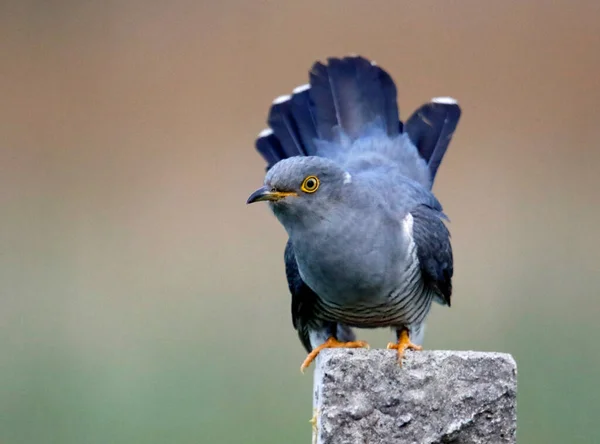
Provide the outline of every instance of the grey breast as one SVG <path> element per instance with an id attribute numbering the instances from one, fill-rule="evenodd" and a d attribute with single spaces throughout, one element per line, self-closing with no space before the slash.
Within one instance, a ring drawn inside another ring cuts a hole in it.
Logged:
<path id="1" fill-rule="evenodd" d="M 395 271 L 395 284 L 383 294 L 373 295 L 368 298 L 363 298 L 358 302 L 349 302 L 347 298 L 318 297 L 316 307 L 319 317 L 329 321 L 338 322 L 361 328 L 375 328 L 379 327 L 416 325 L 422 323 L 430 308 L 434 295 L 432 291 L 426 287 L 421 275 L 420 265 L 417 256 L 416 245 L 412 237 L 412 217 L 410 213 L 402 220 L 403 234 L 407 240 L 404 260 L 400 261 Z"/>

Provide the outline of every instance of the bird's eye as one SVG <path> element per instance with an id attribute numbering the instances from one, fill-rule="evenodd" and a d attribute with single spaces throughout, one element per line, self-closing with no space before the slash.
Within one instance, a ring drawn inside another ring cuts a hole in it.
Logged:
<path id="1" fill-rule="evenodd" d="M 314 193 L 318 189 L 320 184 L 319 179 L 315 176 L 309 176 L 304 179 L 304 180 L 301 186 L 301 190 L 307 193 Z"/>

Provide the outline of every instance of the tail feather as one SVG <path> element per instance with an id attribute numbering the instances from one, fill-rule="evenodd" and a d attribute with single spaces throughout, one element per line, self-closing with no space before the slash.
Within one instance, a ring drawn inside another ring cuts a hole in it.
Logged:
<path id="1" fill-rule="evenodd" d="M 274 101 L 269 113 L 268 122 L 275 135 L 279 140 L 283 149 L 285 157 L 292 157 L 298 155 L 306 155 L 304 150 L 296 121 L 292 113 L 291 96 L 281 96 Z"/>
<path id="2" fill-rule="evenodd" d="M 334 99 L 334 103 L 338 116 L 340 126 L 349 137 L 357 138 L 366 124 L 375 121 L 378 115 L 385 108 L 377 72 L 367 60 L 358 57 L 340 59 L 332 58 L 328 59 L 329 65 L 328 69 L 329 75 L 329 81 Z"/>
<path id="3" fill-rule="evenodd" d="M 308 84 L 295 89 L 291 96 L 280 96 L 272 103 L 267 121 L 270 128 L 263 130 L 259 135 L 256 141 L 256 148 L 267 163 L 267 170 L 280 160 L 295 156 L 307 156 L 316 154 L 316 146 L 315 141 L 319 136 L 317 130 L 317 119 L 315 115 L 315 108 L 310 98 Z"/>
<path id="4" fill-rule="evenodd" d="M 258 136 L 256 140 L 256 148 L 259 153 L 267 163 L 267 170 L 271 168 L 277 162 L 285 157 L 284 151 L 279 140 L 275 135 L 271 129 L 264 129 Z"/>
<path id="5" fill-rule="evenodd" d="M 300 139 L 303 145 L 305 155 L 315 155 L 317 150 L 315 140 L 319 138 L 317 131 L 317 121 L 314 106 L 310 98 L 310 85 L 304 85 L 295 89 L 291 99 L 291 110 L 298 129 Z"/>
<path id="6" fill-rule="evenodd" d="M 334 140 L 336 136 L 335 128 L 339 125 L 339 119 L 329 79 L 328 67 L 320 62 L 316 62 L 313 66 L 309 74 L 310 86 L 310 96 L 313 103 L 314 103 L 317 122 L 317 131 L 321 139 L 329 141 Z"/>
<path id="7" fill-rule="evenodd" d="M 360 136 L 364 129 L 378 120 L 382 121 L 389 135 L 393 136 L 398 134 L 398 111 L 396 99 L 396 89 L 393 81 L 389 75 L 379 67 L 363 57 L 353 56 L 340 59 L 336 58 L 329 58 L 327 66 L 318 61 L 314 64 L 310 75 L 311 97 L 316 107 L 319 132 L 322 138 L 329 141 L 335 140 L 338 128 L 353 139 Z"/>
<path id="8" fill-rule="evenodd" d="M 393 80 L 389 74 L 382 69 L 379 69 L 379 77 L 384 98 L 384 107 L 383 105 L 386 127 L 388 135 L 392 136 L 403 133 L 403 126 L 399 116 L 399 107 L 397 103 L 397 89 Z"/>
<path id="9" fill-rule="evenodd" d="M 418 150 L 420 155 L 427 163 L 429 169 L 432 182 L 433 182 L 439 166 L 448 147 L 461 115 L 461 110 L 458 104 L 454 99 L 448 98 L 437 98 L 422 106 L 413 113 L 404 126 L 404 130 Z"/>

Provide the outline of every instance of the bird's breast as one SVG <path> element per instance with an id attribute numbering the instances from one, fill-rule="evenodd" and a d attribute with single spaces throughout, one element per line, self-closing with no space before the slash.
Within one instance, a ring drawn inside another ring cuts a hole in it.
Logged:
<path id="1" fill-rule="evenodd" d="M 343 230 L 329 230 L 326 236 L 320 237 L 318 233 L 292 240 L 301 277 L 317 294 L 320 315 L 331 320 L 359 327 L 371 327 L 408 324 L 421 321 L 427 313 L 433 296 L 423 283 L 415 245 L 405 230 L 390 230 L 372 223 L 369 228 L 364 228 L 358 232 L 347 227 Z"/>
<path id="2" fill-rule="evenodd" d="M 398 278 L 398 271 L 406 260 L 405 247 L 398 232 L 387 230 L 383 227 L 374 224 L 369 227 L 358 230 L 343 226 L 333 228 L 324 233 L 310 233 L 298 239 L 292 239 L 301 277 L 321 298 L 334 304 L 347 305 L 381 302 L 395 285 Z"/>

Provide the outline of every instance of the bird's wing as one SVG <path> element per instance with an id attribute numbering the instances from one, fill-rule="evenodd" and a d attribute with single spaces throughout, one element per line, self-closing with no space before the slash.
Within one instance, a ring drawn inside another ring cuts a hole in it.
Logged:
<path id="1" fill-rule="evenodd" d="M 439 303 L 450 306 L 452 289 L 453 261 L 452 249 L 450 239 L 450 234 L 442 219 L 446 217 L 441 212 L 426 205 L 419 205 L 410 212 L 413 218 L 413 238 L 417 248 L 417 256 L 425 284 L 430 286 L 435 292 Z"/>
<path id="2" fill-rule="evenodd" d="M 316 302 L 317 296 L 302 279 L 299 273 L 297 263 L 294 254 L 292 243 L 288 240 L 285 250 L 284 256 L 286 275 L 290 292 L 292 296 L 291 311 L 293 325 L 297 332 L 300 340 L 309 354 L 316 345 L 312 342 L 315 340 L 322 342 L 331 336 L 342 342 L 351 342 L 356 340 L 356 336 L 351 328 L 343 324 L 325 321 L 317 318 L 314 312 L 314 307 Z"/>
<path id="3" fill-rule="evenodd" d="M 306 284 L 302 279 L 299 272 L 293 249 L 292 243 L 288 239 L 284 254 L 284 258 L 286 274 L 289 289 L 292 297 L 291 306 L 291 312 L 293 325 L 297 332 L 300 340 L 309 354 L 312 349 L 309 333 L 309 321 L 314 317 L 313 310 L 316 299 L 316 294 Z"/>

